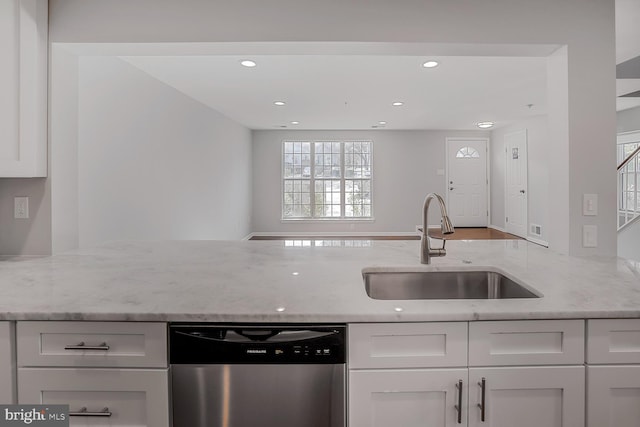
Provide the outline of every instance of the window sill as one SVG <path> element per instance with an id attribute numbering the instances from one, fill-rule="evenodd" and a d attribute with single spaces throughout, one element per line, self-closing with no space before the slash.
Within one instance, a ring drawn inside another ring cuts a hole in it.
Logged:
<path id="1" fill-rule="evenodd" d="M 281 223 L 324 223 L 328 222 L 347 223 L 372 223 L 376 221 L 374 217 L 369 218 L 285 218 L 281 218 Z"/>

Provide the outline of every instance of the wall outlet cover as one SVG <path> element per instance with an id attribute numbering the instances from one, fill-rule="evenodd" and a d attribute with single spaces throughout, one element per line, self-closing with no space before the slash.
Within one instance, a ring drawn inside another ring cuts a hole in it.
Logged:
<path id="1" fill-rule="evenodd" d="M 583 194 L 583 216 L 596 216 L 598 213 L 598 194 Z"/>
<path id="2" fill-rule="evenodd" d="M 30 198 L 24 196 L 20 197 L 14 197 L 14 219 L 29 219 L 29 204 L 28 202 Z"/>
<path id="3" fill-rule="evenodd" d="M 583 247 L 588 248 L 593 248 L 597 247 L 597 225 L 583 225 Z"/>

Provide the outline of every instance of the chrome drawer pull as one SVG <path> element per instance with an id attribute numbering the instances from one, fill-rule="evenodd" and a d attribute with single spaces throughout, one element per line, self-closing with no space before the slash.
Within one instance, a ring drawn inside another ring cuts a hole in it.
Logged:
<path id="1" fill-rule="evenodd" d="M 87 345 L 83 342 L 78 343 L 80 344 L 73 345 L 69 345 L 64 347 L 65 350 L 88 350 L 107 351 L 111 348 L 104 342 L 99 345 L 95 346 L 91 346 Z"/>
<path id="2" fill-rule="evenodd" d="M 478 382 L 478 386 L 482 387 L 481 388 L 481 403 L 477 404 L 478 408 L 480 409 L 481 415 L 481 422 L 485 422 L 486 400 L 486 378 L 482 377 L 481 382 Z"/>
<path id="3" fill-rule="evenodd" d="M 457 405 L 453 405 L 456 410 L 457 414 L 457 422 L 458 424 L 462 424 L 462 402 L 463 384 L 463 380 L 462 382 L 461 378 L 455 386 L 458 392 L 458 401 Z"/>
<path id="4" fill-rule="evenodd" d="M 96 412 L 89 412 L 86 407 L 82 407 L 79 411 L 73 412 L 69 412 L 68 416 L 75 416 L 98 417 L 110 417 L 112 416 L 112 412 L 110 412 L 108 407 L 103 407 L 102 411 Z"/>

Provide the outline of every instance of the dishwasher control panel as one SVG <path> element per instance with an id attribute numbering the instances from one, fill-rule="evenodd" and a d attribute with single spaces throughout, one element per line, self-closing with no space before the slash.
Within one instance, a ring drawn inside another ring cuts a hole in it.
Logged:
<path id="1" fill-rule="evenodd" d="M 328 364 L 345 363 L 346 326 L 342 325 L 312 325 L 294 326 L 286 325 L 272 326 L 238 325 L 180 324 L 172 324 L 169 331 L 170 364 L 260 364 Z"/>

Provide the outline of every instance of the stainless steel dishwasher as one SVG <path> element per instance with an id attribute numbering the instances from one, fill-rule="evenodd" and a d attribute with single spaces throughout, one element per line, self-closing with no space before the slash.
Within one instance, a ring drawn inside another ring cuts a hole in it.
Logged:
<path id="1" fill-rule="evenodd" d="M 190 324 L 171 324 L 169 333 L 172 393 L 173 427 L 345 427 L 345 326 L 323 325 L 273 326 Z"/>

